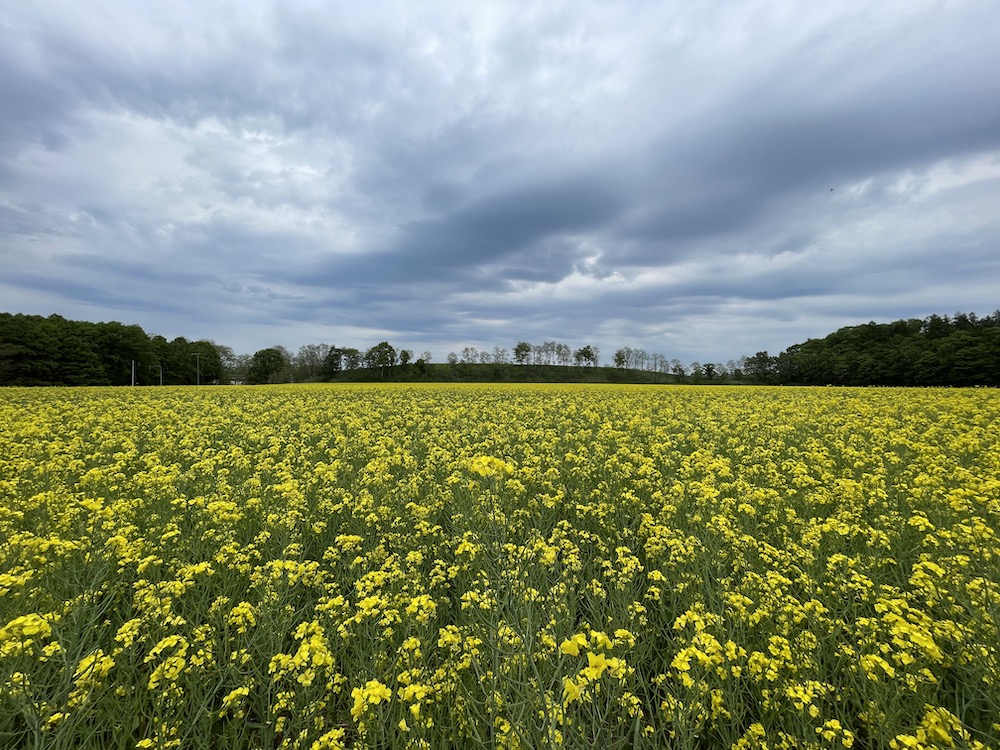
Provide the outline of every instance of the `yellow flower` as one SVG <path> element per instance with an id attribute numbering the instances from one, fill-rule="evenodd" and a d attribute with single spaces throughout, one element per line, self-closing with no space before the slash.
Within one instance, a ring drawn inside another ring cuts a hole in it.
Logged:
<path id="1" fill-rule="evenodd" d="M 880 681 L 879 670 L 892 679 L 896 674 L 894 667 L 884 659 L 877 655 L 865 655 L 860 658 L 860 664 L 867 675 L 871 680 L 876 682 Z"/>
<path id="2" fill-rule="evenodd" d="M 586 634 L 578 633 L 563 641 L 560 645 L 560 651 L 564 654 L 570 656 L 579 656 L 581 648 L 587 648 L 589 644 Z"/>
<path id="3" fill-rule="evenodd" d="M 834 719 L 831 719 L 826 721 L 822 727 L 817 727 L 815 731 L 828 741 L 832 741 L 843 730 L 838 720 Z"/>
<path id="4" fill-rule="evenodd" d="M 355 720 L 359 719 L 363 713 L 367 705 L 377 705 L 384 701 L 390 701 L 392 694 L 388 687 L 378 680 L 369 680 L 363 688 L 356 688 L 352 690 L 352 698 L 354 702 L 351 712 L 352 716 Z"/>
<path id="5" fill-rule="evenodd" d="M 256 625 L 257 619 L 257 612 L 253 605 L 245 601 L 243 601 L 233 607 L 228 616 L 228 622 L 237 628 L 237 633 L 246 633 L 248 629 Z"/>
<path id="6" fill-rule="evenodd" d="M 342 728 L 336 728 L 327 732 L 311 744 L 310 750 L 344 750 L 345 746 L 342 741 L 347 732 Z"/>
<path id="7" fill-rule="evenodd" d="M 588 680 L 593 681 L 599 680 L 603 675 L 606 670 L 614 677 L 619 679 L 624 675 L 625 669 L 625 664 L 621 659 L 613 658 L 609 659 L 602 653 L 596 654 L 591 652 L 587 654 L 588 662 L 588 666 L 583 669 L 581 673 L 586 676 Z"/>
<path id="8" fill-rule="evenodd" d="M 568 677 L 564 677 L 563 682 L 563 703 L 569 704 L 580 699 L 582 694 L 582 685 Z"/>

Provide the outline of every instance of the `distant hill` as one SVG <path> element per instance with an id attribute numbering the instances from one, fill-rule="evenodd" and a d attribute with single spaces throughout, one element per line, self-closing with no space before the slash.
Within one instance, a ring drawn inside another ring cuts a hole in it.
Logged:
<path id="1" fill-rule="evenodd" d="M 342 371 L 332 378 L 332 382 L 484 382 L 537 383 L 541 382 L 564 383 L 656 383 L 665 384 L 681 382 L 687 380 L 674 375 L 650 371 L 609 367 L 587 367 L 554 365 L 486 364 L 457 363 L 453 364 L 414 363 L 383 368 L 362 368 Z"/>

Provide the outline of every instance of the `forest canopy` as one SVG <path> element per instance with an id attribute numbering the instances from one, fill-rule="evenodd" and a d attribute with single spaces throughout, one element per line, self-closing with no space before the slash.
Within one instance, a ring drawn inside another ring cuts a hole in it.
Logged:
<path id="1" fill-rule="evenodd" d="M 157 335 L 148 335 L 140 326 L 111 322 L 94 323 L 68 320 L 56 315 L 48 317 L 0 313 L 0 385 L 176 385 L 221 382 L 222 366 L 219 349 L 211 341 L 191 341 L 179 336 L 171 341 Z"/>
<path id="2" fill-rule="evenodd" d="M 885 324 L 871 323 L 842 328 L 821 339 L 812 339 L 792 346 L 775 357 L 763 351 L 744 361 L 743 374 L 750 382 L 782 384 L 874 386 L 1000 386 L 1000 310 L 980 319 L 975 314 L 956 313 L 953 317 L 933 315 L 925 319 L 900 320 Z"/>

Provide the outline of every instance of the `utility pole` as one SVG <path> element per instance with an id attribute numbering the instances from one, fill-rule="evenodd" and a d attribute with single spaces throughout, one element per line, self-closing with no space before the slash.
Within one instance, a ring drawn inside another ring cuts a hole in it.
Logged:
<path id="1" fill-rule="evenodd" d="M 135 362 L 134 358 L 131 362 L 131 385 L 134 387 L 136 384 Z"/>
<path id="2" fill-rule="evenodd" d="M 196 384 L 200 386 L 200 354 L 201 353 L 197 352 L 193 354 L 196 358 Z"/>

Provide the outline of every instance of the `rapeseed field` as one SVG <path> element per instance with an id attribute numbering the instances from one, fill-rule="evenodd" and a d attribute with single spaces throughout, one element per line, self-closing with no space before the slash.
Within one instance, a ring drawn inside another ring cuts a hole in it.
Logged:
<path id="1" fill-rule="evenodd" d="M 549 748 L 1000 748 L 1000 404 L 995 391 L 566 386 L 330 386 L 261 388 L 7 389 L 0 396 L 0 748 Z"/>

